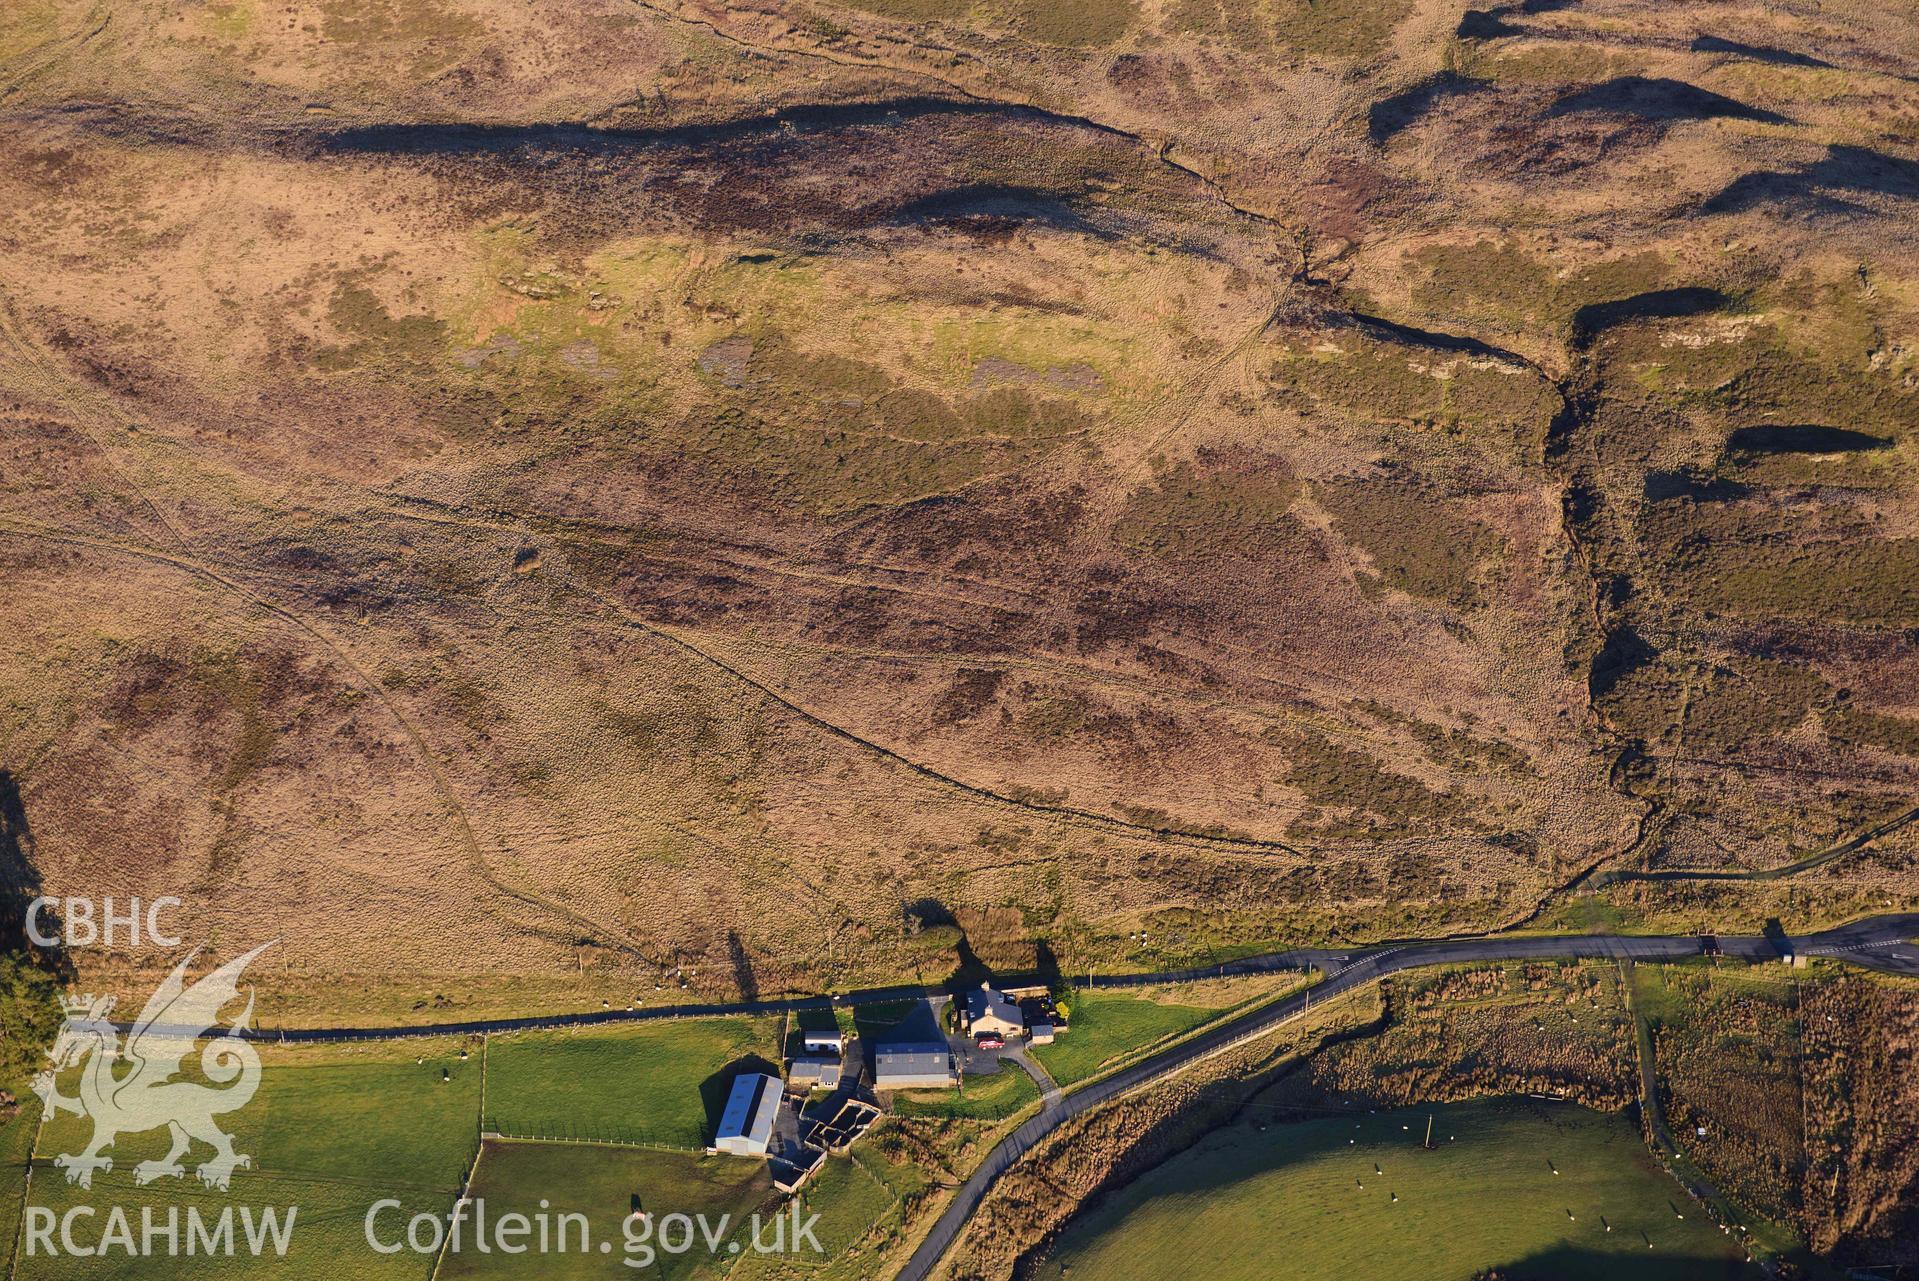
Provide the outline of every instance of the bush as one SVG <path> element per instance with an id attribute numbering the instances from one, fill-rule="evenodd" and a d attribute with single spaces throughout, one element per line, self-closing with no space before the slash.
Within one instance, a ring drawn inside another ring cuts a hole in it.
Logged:
<path id="1" fill-rule="evenodd" d="M 57 981 L 26 952 L 0 952 L 0 1089 L 23 1083 L 39 1070 L 63 1020 Z"/>

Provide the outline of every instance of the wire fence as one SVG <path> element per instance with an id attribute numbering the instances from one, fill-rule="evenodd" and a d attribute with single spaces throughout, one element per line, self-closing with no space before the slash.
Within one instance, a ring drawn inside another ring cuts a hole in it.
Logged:
<path id="1" fill-rule="evenodd" d="M 592 1145 L 640 1149 L 683 1154 L 704 1151 L 704 1141 L 674 1142 L 638 1137 L 628 1134 L 580 1131 L 569 1128 L 567 1132 L 506 1128 L 493 1121 L 482 1121 L 481 1133 L 482 1140 L 573 1145 Z"/>

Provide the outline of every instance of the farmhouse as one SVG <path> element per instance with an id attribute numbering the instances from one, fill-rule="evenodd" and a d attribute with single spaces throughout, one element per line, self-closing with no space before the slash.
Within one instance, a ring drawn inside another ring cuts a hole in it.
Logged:
<path id="1" fill-rule="evenodd" d="M 994 990 L 988 983 L 982 983 L 980 988 L 967 994 L 966 1011 L 969 1031 L 976 1036 L 986 1033 L 1007 1037 L 1019 1035 L 1025 1031 L 1025 1021 L 1020 1009 L 1005 993 Z"/>
<path id="2" fill-rule="evenodd" d="M 954 1055 L 945 1043 L 894 1043 L 875 1048 L 875 1088 L 881 1090 L 924 1088 L 951 1088 L 959 1082 Z"/>
<path id="3" fill-rule="evenodd" d="M 715 1137 L 714 1150 L 739 1156 L 766 1156 L 782 1096 L 782 1086 L 777 1078 L 765 1074 L 747 1073 L 735 1078 Z"/>

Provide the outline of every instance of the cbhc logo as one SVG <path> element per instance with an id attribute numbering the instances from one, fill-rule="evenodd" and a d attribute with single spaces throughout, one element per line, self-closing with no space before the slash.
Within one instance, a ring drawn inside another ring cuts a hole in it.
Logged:
<path id="1" fill-rule="evenodd" d="M 41 897 L 31 901 L 26 914 L 25 927 L 28 939 L 38 947 L 140 946 L 143 924 L 145 941 L 163 947 L 179 947 L 183 939 L 164 931 L 159 921 L 162 909 L 180 907 L 183 900 L 168 895 L 144 904 L 138 896 L 124 900 L 119 908 L 111 895 L 97 901 L 87 897 Z M 48 935 L 42 913 L 51 914 L 57 931 Z"/>

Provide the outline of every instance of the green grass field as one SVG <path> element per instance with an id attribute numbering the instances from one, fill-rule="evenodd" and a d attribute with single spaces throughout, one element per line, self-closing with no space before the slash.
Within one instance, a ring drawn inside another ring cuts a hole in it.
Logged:
<path id="1" fill-rule="evenodd" d="M 1131 996 L 1084 993 L 1070 999 L 1071 1029 L 1050 1045 L 1035 1047 L 1031 1053 L 1062 1086 L 1093 1077 L 1104 1067 L 1145 1046 L 1196 1027 L 1218 1016 L 1215 1009 L 1155 1002 Z"/>
<path id="2" fill-rule="evenodd" d="M 208 1192 L 190 1173 L 208 1154 L 197 1147 L 187 1157 L 188 1176 L 136 1187 L 133 1166 L 166 1151 L 164 1131 L 122 1135 L 113 1146 L 114 1170 L 96 1175 L 90 1192 L 69 1185 L 50 1157 L 84 1148 L 92 1123 L 68 1115 L 44 1127 L 29 1201 L 59 1214 L 82 1204 L 125 1207 L 137 1231 L 143 1207 L 160 1218 L 195 1207 L 209 1218 L 225 1207 L 299 1207 L 286 1258 L 183 1259 L 41 1255 L 22 1259 L 19 1278 L 329 1276 L 423 1278 L 431 1271 L 431 1255 L 377 1253 L 366 1244 L 365 1217 L 375 1200 L 397 1198 L 403 1207 L 381 1217 L 383 1240 L 395 1240 L 415 1213 L 446 1214 L 480 1143 L 483 1061 L 478 1042 L 450 1039 L 392 1044 L 260 1048 L 263 1066 L 257 1094 L 247 1106 L 220 1119 L 252 1165 L 235 1173 L 230 1193 Z M 711 1115 L 723 1104 L 729 1064 L 776 1053 L 776 1020 L 698 1020 L 580 1034 L 533 1034 L 495 1040 L 484 1057 L 488 1125 L 510 1131 L 616 1137 L 689 1147 L 705 1143 Z M 664 1212 L 751 1213 L 771 1187 L 763 1164 L 640 1149 L 505 1143 L 488 1150 L 473 1190 L 496 1201 L 496 1211 L 535 1212 L 540 1199 L 591 1214 L 596 1238 L 613 1242 L 611 1257 L 471 1256 L 445 1268 L 446 1275 L 698 1277 L 717 1274 L 716 1263 L 666 1255 L 648 1268 L 625 1268 L 621 1228 L 633 1194 Z M 32 1119 L 0 1131 L 0 1231 L 11 1246 Z M 81 1245 L 100 1234 L 97 1222 L 76 1233 Z M 60 1082 L 69 1096 L 78 1090 L 77 1071 Z"/>
<path id="3" fill-rule="evenodd" d="M 804 1212 L 821 1214 L 816 1233 L 828 1256 L 837 1259 L 889 1218 L 896 1218 L 898 1203 L 891 1188 L 851 1157 L 832 1157 L 811 1184 L 802 1191 L 801 1201 Z"/>
<path id="4" fill-rule="evenodd" d="M 480 1081 L 479 1046 L 452 1040 L 354 1046 L 261 1047 L 262 1070 L 257 1093 L 247 1107 L 218 1119 L 253 1165 L 235 1176 L 370 1181 L 384 1186 L 456 1190 L 477 1145 Z M 92 1122 L 65 1114 L 46 1125 L 38 1147 L 42 1156 L 82 1150 Z M 130 1170 L 137 1161 L 163 1155 L 168 1144 L 163 1130 L 119 1137 L 112 1149 L 116 1172 Z M 197 1147 L 185 1160 L 190 1171 L 206 1153 Z M 71 1095 L 78 1086 L 63 1076 L 61 1087 Z"/>
<path id="5" fill-rule="evenodd" d="M 10 1257 L 20 1223 L 26 1173 L 24 1167 L 9 1165 L 0 1168 L 0 1258 Z"/>
<path id="6" fill-rule="evenodd" d="M 96 1215 L 76 1224 L 75 1239 L 82 1246 L 105 1241 L 106 1216 L 114 1206 L 125 1212 L 137 1245 L 144 1210 L 163 1224 L 171 1211 L 180 1215 L 182 1251 L 186 1251 L 186 1215 L 191 1207 L 209 1224 L 231 1209 L 235 1250 L 233 1257 L 168 1257 L 163 1237 L 156 1239 L 155 1253 L 145 1258 L 114 1247 L 95 1257 L 76 1257 L 63 1252 L 57 1231 L 52 1238 L 55 1254 L 21 1248 L 16 1281 L 169 1281 L 179 1278 L 351 1277 L 371 1281 L 425 1278 L 431 1261 L 409 1253 L 382 1255 L 367 1247 L 364 1224 L 370 1205 L 387 1195 L 403 1201 L 395 1222 L 417 1213 L 446 1214 L 454 1195 L 399 1188 L 390 1192 L 361 1184 L 271 1176 L 236 1176 L 233 1195 L 203 1188 L 197 1181 L 173 1181 L 136 1188 L 131 1173 L 116 1166 L 111 1173 L 96 1175 L 90 1190 L 70 1185 L 52 1166 L 36 1166 L 31 1201 L 60 1217 L 76 1206 L 93 1206 Z M 256 1215 L 270 1206 L 284 1218 L 290 1207 L 295 1214 L 284 1257 L 277 1256 L 269 1245 L 258 1258 L 246 1250 L 242 1207 Z"/>
<path id="7" fill-rule="evenodd" d="M 1021 1068 L 1006 1062 L 996 1074 L 964 1076 L 962 1089 L 902 1092 L 894 1100 L 895 1111 L 904 1116 L 947 1117 L 992 1121 L 1004 1119 L 1039 1099 L 1039 1089 Z"/>
<path id="8" fill-rule="evenodd" d="M 439 1275 L 443 1278 L 536 1278 L 546 1281 L 620 1277 L 680 1281 L 719 1276 L 750 1250 L 749 1216 L 759 1210 L 771 1215 L 773 1190 L 763 1162 L 631 1148 L 516 1142 L 489 1142 L 476 1169 L 471 1195 L 485 1202 L 487 1219 L 496 1224 L 505 1213 L 546 1214 L 556 1228 L 560 1213 L 586 1215 L 590 1248 L 581 1252 L 577 1228 L 570 1232 L 567 1252 L 481 1253 L 467 1245 L 457 1255 L 449 1253 Z M 627 1225 L 636 1201 L 657 1230 L 669 1214 L 705 1215 L 719 1244 L 713 1250 L 696 1234 L 692 1250 L 677 1255 L 660 1249 L 648 1264 L 641 1243 L 628 1252 Z"/>
<path id="9" fill-rule="evenodd" d="M 31 1155 L 40 1111 L 39 1100 L 22 1087 L 20 1108 L 13 1119 L 0 1129 L 0 1258 L 8 1257 L 20 1219 L 27 1164 Z"/>
<path id="10" fill-rule="evenodd" d="M 810 1255 L 747 1255 L 728 1275 L 728 1281 L 783 1281 L 788 1278 L 806 1278 L 810 1281 L 846 1281 L 873 1276 L 877 1251 L 900 1230 L 902 1216 L 899 1198 L 894 1189 L 859 1158 L 833 1157 L 801 1194 L 802 1214 L 820 1214 L 814 1233 L 824 1249 L 825 1259 Z"/>
<path id="11" fill-rule="evenodd" d="M 1653 1161 L 1628 1121 L 1571 1106 L 1495 1101 L 1434 1108 L 1436 1151 L 1420 1148 L 1429 1109 L 1266 1125 L 1255 1119 L 1220 1130 L 1105 1201 L 1068 1228 L 1039 1278 L 1242 1281 L 1363 1277 L 1371 1281 L 1464 1281 L 1496 1267 L 1502 1277 L 1606 1281 L 1628 1274 L 1639 1281 L 1704 1281 L 1761 1275 Z"/>
<path id="12" fill-rule="evenodd" d="M 507 1135 L 611 1140 L 695 1149 L 705 1146 L 724 1103 L 731 1065 L 756 1058 L 777 1073 L 779 1022 L 771 1019 L 730 1018 L 677 1021 L 610 1030 L 530 1033 L 494 1039 L 489 1050 L 485 1128 Z"/>
<path id="13" fill-rule="evenodd" d="M 92 1122 L 67 1115 L 48 1123 L 42 1133 L 29 1203 L 61 1215 L 74 1206 L 123 1207 L 137 1233 L 144 1210 L 163 1223 L 172 1211 L 184 1218 L 191 1207 L 210 1222 L 226 1208 L 298 1207 L 286 1256 L 175 1259 L 130 1257 L 119 1251 L 95 1259 L 21 1252 L 19 1279 L 301 1276 L 422 1277 L 426 1270 L 417 1256 L 377 1254 L 366 1246 L 363 1220 L 372 1202 L 388 1196 L 402 1201 L 405 1213 L 444 1213 L 451 1204 L 478 1142 L 480 1067 L 477 1045 L 446 1040 L 358 1046 L 260 1047 L 262 1069 L 258 1091 L 244 1109 L 217 1118 L 252 1164 L 234 1174 L 229 1193 L 207 1190 L 191 1172 L 210 1153 L 196 1145 L 184 1160 L 188 1174 L 139 1187 L 133 1178 L 136 1162 L 165 1155 L 165 1131 L 122 1135 L 111 1147 L 114 1170 L 96 1175 L 91 1190 L 72 1186 L 51 1162 L 53 1155 L 84 1148 Z M 97 1218 L 76 1230 L 81 1245 L 100 1237 L 105 1222 Z M 0 1216 L 11 1228 L 17 1207 Z M 75 1080 L 62 1079 L 62 1089 L 75 1093 Z"/>

